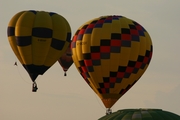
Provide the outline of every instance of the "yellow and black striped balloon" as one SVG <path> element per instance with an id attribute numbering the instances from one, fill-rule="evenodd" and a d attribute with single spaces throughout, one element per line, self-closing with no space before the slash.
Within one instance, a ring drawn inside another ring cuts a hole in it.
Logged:
<path id="1" fill-rule="evenodd" d="M 33 82 L 34 82 L 38 75 L 41 75 L 46 71 L 58 60 L 68 47 L 70 43 L 71 37 L 71 29 L 69 24 L 67 20 L 62 16 L 56 13 L 52 12 L 30 10 L 28 11 L 23 11 L 18 13 L 13 16 L 8 25 L 8 31 L 7 29 L 8 39 L 11 47 L 18 59 L 27 71 L 29 74 Z"/>
<path id="2" fill-rule="evenodd" d="M 140 78 L 145 71 L 149 64 L 152 56 L 152 42 L 150 37 L 148 33 L 141 25 L 134 21 L 123 16 L 114 15 L 110 16 L 104 16 L 97 18 L 91 20 L 82 25 L 77 31 L 73 37 L 73 40 L 71 44 L 72 50 L 72 57 L 75 65 L 80 73 L 89 85 L 101 99 L 104 104 L 106 108 L 111 108 L 121 96 L 125 94 Z"/>

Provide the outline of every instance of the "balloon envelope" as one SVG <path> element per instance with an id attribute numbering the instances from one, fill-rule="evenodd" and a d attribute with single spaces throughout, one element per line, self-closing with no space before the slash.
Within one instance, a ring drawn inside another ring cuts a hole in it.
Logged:
<path id="1" fill-rule="evenodd" d="M 38 75 L 42 75 L 48 69 L 58 60 L 65 51 L 69 45 L 71 36 L 71 30 L 69 24 L 66 19 L 62 16 L 56 13 L 51 12 L 39 11 L 29 10 L 31 11 L 24 11 L 20 12 L 13 16 L 8 25 L 8 32 L 7 30 L 8 38 L 9 42 L 14 52 L 18 59 L 27 71 L 29 74 L 33 82 L 34 82 Z"/>
<path id="2" fill-rule="evenodd" d="M 64 76 L 66 76 L 66 72 L 70 67 L 73 63 L 72 54 L 72 50 L 71 52 L 70 44 L 68 48 L 63 55 L 58 59 L 58 61 L 62 68 L 65 73 L 64 72 Z"/>
<path id="3" fill-rule="evenodd" d="M 159 109 L 123 109 L 125 110 L 120 110 L 109 115 L 104 116 L 98 119 L 99 120 L 180 120 L 180 116 L 171 112 L 166 111 Z"/>
<path id="4" fill-rule="evenodd" d="M 89 21 L 84 24 L 78 29 L 73 37 L 72 44 L 71 44 L 73 56 L 72 57 L 75 65 L 82 76 L 88 84 L 100 98 L 104 104 L 106 108 L 111 108 L 121 96 L 125 94 L 139 79 L 145 71 L 149 64 L 152 56 L 152 42 L 150 37 L 147 31 L 138 23 L 134 21 L 123 16 L 101 16 L 103 17 L 96 18 Z"/>

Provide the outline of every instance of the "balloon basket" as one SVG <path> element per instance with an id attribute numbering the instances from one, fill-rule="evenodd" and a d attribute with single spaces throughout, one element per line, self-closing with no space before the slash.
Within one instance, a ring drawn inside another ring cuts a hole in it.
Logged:
<path id="1" fill-rule="evenodd" d="M 109 108 L 107 108 L 106 111 L 106 115 L 108 115 L 112 113 L 112 110 Z"/>

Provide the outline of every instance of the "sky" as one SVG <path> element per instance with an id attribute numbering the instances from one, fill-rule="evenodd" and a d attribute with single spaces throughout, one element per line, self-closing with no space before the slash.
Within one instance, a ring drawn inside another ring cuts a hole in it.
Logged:
<path id="1" fill-rule="evenodd" d="M 31 92 L 32 83 L 28 74 L 17 59 L 10 47 L 7 37 L 7 25 L 12 16 L 23 10 L 33 10 L 55 12 L 65 17 L 68 21 L 72 30 L 72 36 L 81 25 L 90 20 L 97 17 L 107 15 L 121 15 L 131 19 L 139 23 L 147 30 L 151 37 L 153 44 L 153 55 L 149 66 L 146 71 L 137 83 L 124 95 L 120 98 L 116 104 L 112 107 L 112 111 L 114 112 L 121 109 L 138 108 L 149 108 L 162 109 L 180 115 L 180 65 L 179 46 L 180 42 L 179 38 L 180 18 L 179 14 L 180 10 L 179 6 L 180 2 L 179 0 L 98 0 L 92 0 L 88 1 L 82 0 L 6 0 L 2 0 L 0 6 L 0 12 L 1 16 L 0 23 L 0 73 L 0 119 L 3 120 L 59 120 L 96 120 L 105 115 L 105 108 L 101 101 L 86 83 L 78 72 L 74 64 L 70 67 L 65 78 L 62 68 L 57 61 L 44 75 L 37 77 L 37 83 L 39 88 L 36 93 Z M 18 66 L 13 66 L 17 60 Z"/>

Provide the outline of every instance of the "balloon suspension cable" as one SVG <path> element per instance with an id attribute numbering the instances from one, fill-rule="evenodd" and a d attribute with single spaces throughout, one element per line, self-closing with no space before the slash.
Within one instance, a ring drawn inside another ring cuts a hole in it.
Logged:
<path id="1" fill-rule="evenodd" d="M 32 92 L 36 92 L 38 88 L 36 82 L 33 82 L 32 87 Z"/>
<path id="2" fill-rule="evenodd" d="M 112 112 L 111 108 L 107 108 L 106 111 L 106 115 L 108 115 L 112 113 Z"/>
<path id="3" fill-rule="evenodd" d="M 19 75 L 23 81 L 29 84 L 31 84 L 31 82 L 26 81 L 23 77 L 18 67 L 18 64 L 15 60 L 14 66 L 16 66 L 17 70 Z"/>

